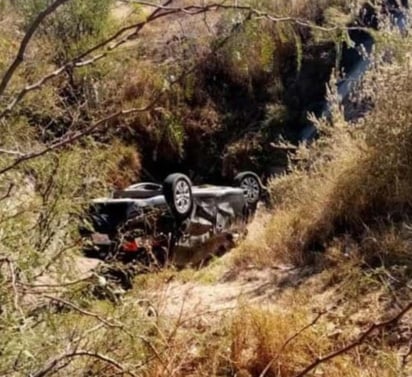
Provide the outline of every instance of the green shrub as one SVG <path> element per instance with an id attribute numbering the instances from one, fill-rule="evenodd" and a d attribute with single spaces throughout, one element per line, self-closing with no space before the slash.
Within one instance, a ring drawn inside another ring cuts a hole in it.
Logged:
<path id="1" fill-rule="evenodd" d="M 92 42 L 108 31 L 109 27 L 109 18 L 111 7 L 113 4 L 113 0 L 74 0 L 66 3 L 44 21 L 39 31 L 54 45 L 55 49 L 53 53 L 56 57 L 57 61 L 62 62 L 74 56 Z M 25 0 L 14 3 L 15 5 L 24 16 L 25 24 L 29 25 L 39 12 L 47 7 L 49 0 Z"/>

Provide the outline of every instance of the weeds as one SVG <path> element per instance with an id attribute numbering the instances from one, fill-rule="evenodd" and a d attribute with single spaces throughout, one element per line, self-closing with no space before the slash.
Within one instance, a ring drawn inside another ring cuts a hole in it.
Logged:
<path id="1" fill-rule="evenodd" d="M 300 161 L 291 167 L 291 173 L 273 180 L 270 185 L 274 209 L 263 236 L 263 245 L 246 241 L 243 255 L 262 264 L 281 259 L 295 263 L 304 263 L 313 257 L 312 251 L 324 251 L 333 236 L 349 233 L 359 238 L 367 230 L 378 226 L 377 219 L 386 218 L 390 221 L 402 221 L 402 217 L 409 212 L 412 176 L 409 166 L 411 143 L 412 120 L 409 115 L 412 90 L 410 72 L 407 65 L 402 64 L 394 67 L 383 66 L 370 73 L 364 88 L 364 95 L 372 98 L 373 106 L 368 115 L 354 124 L 350 124 L 344 120 L 341 110 L 336 107 L 331 126 L 323 121 L 318 122 L 321 135 L 311 146 L 302 145 L 293 159 Z M 397 91 L 393 92 L 393 86 L 397 86 Z"/>
<path id="2" fill-rule="evenodd" d="M 409 62 L 395 62 L 399 49 L 390 50 L 391 66 L 378 64 L 362 85 L 363 103 L 373 104 L 355 124 L 348 124 L 336 101 L 331 124 L 319 119 L 320 138 L 312 145 L 299 147 L 289 173 L 269 182 L 273 208 L 259 215 L 234 258 L 238 270 L 246 265 L 271 266 L 281 262 L 306 267 L 276 291 L 278 302 L 269 301 L 266 306 L 240 302 L 236 310 L 199 310 L 195 306 L 172 313 L 159 311 L 165 303 L 161 296 L 148 301 L 147 291 L 166 292 L 169 281 L 205 283 L 212 292 L 227 266 L 217 262 L 205 270 L 164 271 L 137 278 L 129 295 L 113 286 L 96 271 L 86 279 L 81 279 L 72 258 L 78 251 L 77 222 L 90 198 L 105 193 L 107 185 L 123 187 L 139 176 L 142 159 L 157 162 L 151 167 L 186 159 L 210 175 L 221 170 L 217 164 L 223 150 L 227 171 L 235 170 L 240 163 L 262 165 L 249 154 L 265 154 L 264 144 L 291 122 L 285 91 L 289 81 L 282 81 L 285 71 L 289 80 L 305 72 L 305 57 L 317 43 L 326 48 L 343 35 L 325 35 L 291 26 L 246 21 L 219 54 L 208 54 L 224 34 L 227 19 L 213 20 L 218 36 L 206 34 L 197 50 L 186 34 L 176 49 L 182 54 L 176 57 L 150 44 L 157 29 L 145 34 L 149 43 L 131 41 L 124 49 L 95 65 L 57 78 L 51 85 L 29 95 L 2 124 L 0 165 L 7 166 L 22 152 L 41 149 L 45 142 L 69 131 L 82 129 L 106 112 L 128 105 L 141 106 L 150 102 L 154 93 L 165 92 L 163 100 L 147 113 L 109 124 L 104 135 L 85 139 L 60 151 L 45 155 L 1 176 L 0 183 L 0 375 L 65 376 L 95 375 L 190 376 L 295 376 L 315 359 L 337 351 L 360 333 L 365 325 L 402 306 L 411 297 L 407 282 L 411 278 L 410 239 L 412 120 L 412 80 Z M 88 8 L 78 27 L 78 8 L 65 8 L 71 25 L 56 20 L 37 39 L 2 104 L 6 104 L 16 89 L 54 69 L 56 59 L 82 50 L 90 41 L 100 36 L 110 16 L 106 0 L 96 20 Z M 358 347 L 317 366 L 315 373 L 334 376 L 399 376 L 406 372 L 410 326 L 406 319 L 400 326 L 376 332 Z M 352 17 L 345 1 L 280 1 L 255 4 L 271 12 L 303 18 L 317 25 L 348 22 Z M 0 69 L 15 55 L 13 41 L 19 34 L 20 17 L 9 2 L 1 2 Z M 188 67 L 183 61 L 190 50 L 200 54 L 189 59 L 204 63 L 177 88 L 169 88 L 170 78 Z M 72 41 L 54 40 L 69 25 L 76 33 Z M 317 309 L 329 308 L 315 324 Z M 83 38 L 83 31 L 90 28 L 89 38 Z M 32 56 L 37 55 L 39 64 L 33 64 Z M 214 153 L 210 161 L 204 151 Z M 265 155 L 265 164 L 274 160 Z M 135 144 L 143 144 L 137 153 Z M 199 24 L 196 31 L 207 29 Z M 172 68 L 177 60 L 182 66 Z M 399 39 L 390 37 L 391 44 Z"/>

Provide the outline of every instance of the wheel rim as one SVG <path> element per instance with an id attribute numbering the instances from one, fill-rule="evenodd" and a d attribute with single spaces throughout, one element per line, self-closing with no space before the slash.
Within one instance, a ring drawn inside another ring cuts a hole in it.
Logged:
<path id="1" fill-rule="evenodd" d="M 243 190 L 245 198 L 248 203 L 254 203 L 258 201 L 259 200 L 260 192 L 260 187 L 259 183 L 255 178 L 251 177 L 245 177 L 242 181 L 240 186 Z"/>
<path id="2" fill-rule="evenodd" d="M 190 188 L 189 184 L 185 181 L 183 180 L 179 180 L 176 185 L 175 192 L 175 206 L 178 213 L 183 214 L 187 213 L 189 211 L 191 204 L 191 199 Z"/>

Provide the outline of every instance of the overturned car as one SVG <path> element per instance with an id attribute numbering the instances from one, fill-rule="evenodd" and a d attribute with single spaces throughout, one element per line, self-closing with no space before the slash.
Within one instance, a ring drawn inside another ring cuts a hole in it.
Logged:
<path id="1" fill-rule="evenodd" d="M 154 262 L 161 265 L 174 258 L 176 250 L 193 250 L 202 245 L 208 244 L 214 254 L 219 253 L 232 243 L 234 235 L 244 233 L 247 222 L 254 213 L 258 203 L 266 191 L 259 177 L 254 172 L 242 172 L 236 176 L 232 186 L 220 186 L 206 185 L 194 186 L 186 175 L 178 173 L 169 175 L 162 184 L 144 182 L 132 185 L 122 190 L 115 191 L 110 198 L 99 198 L 92 201 L 85 224 L 81 228 L 81 233 L 85 240 L 85 255 L 106 259 L 115 258 L 124 261 L 138 261 L 146 264 Z"/>

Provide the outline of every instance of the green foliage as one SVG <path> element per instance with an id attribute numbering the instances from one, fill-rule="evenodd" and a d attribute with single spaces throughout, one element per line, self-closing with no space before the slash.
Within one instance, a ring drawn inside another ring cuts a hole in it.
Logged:
<path id="1" fill-rule="evenodd" d="M 261 63 L 264 71 L 268 71 L 270 72 L 274 63 L 274 60 L 275 48 L 270 34 L 264 34 L 262 35 L 261 36 L 261 50 L 260 54 L 261 58 Z"/>
<path id="2" fill-rule="evenodd" d="M 183 152 L 184 133 L 184 129 L 180 120 L 172 116 L 173 117 L 168 117 L 164 120 L 166 121 L 165 128 L 164 136 L 163 137 L 170 141 L 171 145 L 176 150 L 177 154 L 181 157 Z"/>
<path id="3" fill-rule="evenodd" d="M 19 375 L 28 374 L 42 365 L 47 358 L 54 357 L 61 345 L 71 341 L 68 335 L 74 332 L 81 336 L 93 325 L 86 317 L 82 317 L 75 313 L 62 313 L 60 308 L 51 306 L 43 308 L 41 297 L 42 292 L 33 291 L 30 299 L 21 300 L 16 290 L 21 288 L 21 284 L 38 284 L 42 281 L 53 285 L 63 281 L 78 279 L 81 267 L 73 261 L 80 248 L 78 229 L 84 210 L 88 206 L 90 199 L 106 193 L 108 181 L 112 179 L 111 175 L 122 166 L 130 177 L 130 162 L 135 156 L 133 149 L 115 142 L 112 146 L 99 143 L 91 138 L 83 138 L 81 143 L 68 146 L 63 150 L 52 151 L 43 156 L 20 165 L 20 167 L 0 176 L 0 186 L 1 194 L 10 193 L 1 198 L 0 219 L 1 226 L 0 239 L 0 327 L 2 334 L 0 341 L 1 357 L 1 373 L 7 370 L 18 356 L 19 362 Z M 41 148 L 42 144 L 30 133 L 30 128 L 24 121 L 16 122 L 9 132 L 5 129 L 2 147 L 13 148 L 16 143 L 23 149 Z M 84 283 L 74 287 L 69 296 L 83 306 L 88 302 L 84 297 Z M 1 155 L 0 166 L 4 167 L 13 162 L 13 158 Z M 12 288 L 10 283 L 14 278 L 19 280 L 19 286 Z M 38 321 L 36 326 L 32 326 L 32 321 Z"/>
<path id="4" fill-rule="evenodd" d="M 109 17 L 113 0 L 73 0 L 68 2 L 46 19 L 40 29 L 41 33 L 48 38 L 51 43 L 55 45 L 55 50 L 53 53 L 60 62 L 73 56 L 108 31 L 109 27 Z M 49 0 L 25 0 L 16 2 L 17 9 L 23 14 L 26 25 L 29 25 L 36 15 L 49 4 Z"/>
<path id="5" fill-rule="evenodd" d="M 277 40 L 278 36 L 274 33 L 271 25 L 265 23 L 254 21 L 250 21 L 231 38 L 227 43 L 220 54 L 222 67 L 230 76 L 233 81 L 238 82 L 249 82 L 263 75 L 268 75 L 274 71 L 279 58 L 274 55 L 280 53 L 277 49 Z"/>
<path id="6" fill-rule="evenodd" d="M 302 67 L 303 51 L 303 45 L 302 40 L 299 34 L 295 33 L 294 33 L 296 52 L 296 63 L 297 69 L 296 69 L 298 73 L 300 72 Z"/>

